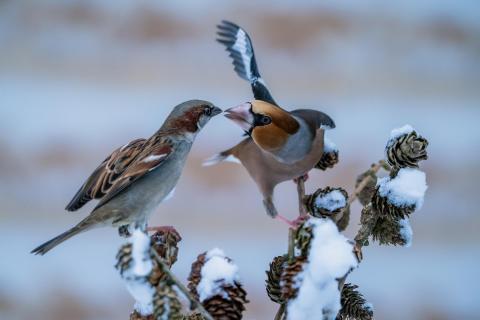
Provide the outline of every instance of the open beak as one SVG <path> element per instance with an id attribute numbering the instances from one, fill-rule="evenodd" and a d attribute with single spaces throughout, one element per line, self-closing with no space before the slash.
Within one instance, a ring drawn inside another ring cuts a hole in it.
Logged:
<path id="1" fill-rule="evenodd" d="M 248 102 L 229 109 L 225 111 L 225 117 L 226 117 L 234 122 L 238 125 L 245 131 L 249 132 L 253 125 L 254 119 L 253 115 L 251 111 L 251 104 Z"/>

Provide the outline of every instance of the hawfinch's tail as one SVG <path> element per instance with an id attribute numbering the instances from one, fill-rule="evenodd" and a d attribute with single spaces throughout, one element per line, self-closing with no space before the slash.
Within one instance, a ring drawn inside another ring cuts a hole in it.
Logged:
<path id="1" fill-rule="evenodd" d="M 212 166 L 224 161 L 226 162 L 241 163 L 239 159 L 234 156 L 231 149 L 224 151 L 217 154 L 207 159 L 203 162 L 203 166 Z"/>

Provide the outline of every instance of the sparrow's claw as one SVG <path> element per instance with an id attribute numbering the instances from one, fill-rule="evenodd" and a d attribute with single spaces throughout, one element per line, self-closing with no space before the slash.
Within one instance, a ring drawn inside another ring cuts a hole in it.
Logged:
<path id="1" fill-rule="evenodd" d="M 154 227 L 147 227 L 147 232 L 155 232 L 168 233 L 172 233 L 176 235 L 181 239 L 180 235 L 176 229 L 172 226 L 156 226 Z"/>
<path id="2" fill-rule="evenodd" d="M 290 220 L 281 215 L 278 214 L 275 218 L 287 224 L 291 228 L 295 230 L 299 228 L 309 217 L 308 215 L 302 215 L 298 217 L 294 220 Z"/>
<path id="3" fill-rule="evenodd" d="M 119 236 L 122 237 L 127 238 L 131 236 L 131 233 L 129 229 L 129 225 L 122 225 L 124 226 L 120 226 L 118 229 Z"/>
<path id="4" fill-rule="evenodd" d="M 293 181 L 296 185 L 297 184 L 299 179 L 302 178 L 304 182 L 308 180 L 309 179 L 309 175 L 310 174 L 306 173 L 305 174 L 297 178 L 293 179 Z"/>

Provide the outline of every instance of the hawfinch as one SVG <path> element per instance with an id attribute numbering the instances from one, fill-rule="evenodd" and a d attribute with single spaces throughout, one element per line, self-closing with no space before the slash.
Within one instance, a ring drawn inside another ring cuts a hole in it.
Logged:
<path id="1" fill-rule="evenodd" d="M 293 223 L 278 214 L 273 202 L 274 189 L 279 183 L 306 175 L 318 162 L 322 156 L 324 148 L 324 130 L 336 127 L 333 121 L 327 114 L 315 110 L 303 109 L 288 111 L 279 106 L 273 98 L 260 75 L 255 58 L 253 47 L 249 35 L 241 28 L 235 24 L 227 21 L 223 21 L 218 27 L 217 41 L 224 45 L 233 60 L 234 69 L 240 77 L 250 82 L 253 93 L 254 99 L 225 111 L 225 116 L 230 119 L 242 128 L 248 137 L 235 146 L 207 160 L 206 165 L 214 164 L 226 160 L 240 162 L 246 169 L 257 185 L 263 196 L 263 202 L 268 215 L 285 221 L 292 225 Z"/>

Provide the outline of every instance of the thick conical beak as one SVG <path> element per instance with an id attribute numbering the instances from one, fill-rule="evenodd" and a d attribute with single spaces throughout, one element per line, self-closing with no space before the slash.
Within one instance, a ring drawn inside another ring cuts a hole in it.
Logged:
<path id="1" fill-rule="evenodd" d="M 253 125 L 254 119 L 253 115 L 251 111 L 251 104 L 248 102 L 229 109 L 225 111 L 225 117 L 226 117 L 234 122 L 238 125 L 244 130 L 248 132 Z"/>
<path id="2" fill-rule="evenodd" d="M 222 109 L 219 108 L 214 106 L 212 110 L 211 118 L 212 117 L 213 117 L 217 115 L 222 113 L 223 112 Z"/>

